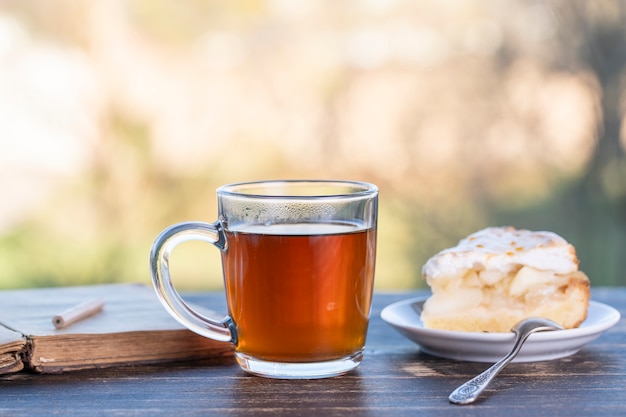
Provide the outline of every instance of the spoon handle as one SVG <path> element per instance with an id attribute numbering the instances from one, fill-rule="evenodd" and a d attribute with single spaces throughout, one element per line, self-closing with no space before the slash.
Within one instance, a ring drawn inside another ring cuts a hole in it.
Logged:
<path id="1" fill-rule="evenodd" d="M 508 354 L 486 370 L 480 374 L 469 380 L 454 390 L 448 398 L 451 403 L 462 405 L 469 404 L 475 401 L 480 394 L 490 383 L 501 370 L 505 367 L 516 357 L 529 334 L 525 334 L 517 338 L 513 347 Z"/>

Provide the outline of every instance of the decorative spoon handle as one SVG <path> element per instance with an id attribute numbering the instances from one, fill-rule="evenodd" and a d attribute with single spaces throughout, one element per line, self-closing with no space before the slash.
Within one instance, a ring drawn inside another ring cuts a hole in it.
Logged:
<path id="1" fill-rule="evenodd" d="M 490 383 L 500 371 L 506 367 L 517 355 L 522 345 L 523 341 L 518 339 L 513 349 L 503 358 L 480 374 L 469 380 L 457 388 L 450 394 L 449 399 L 450 402 L 461 405 L 469 404 L 475 401 L 482 392 Z"/>

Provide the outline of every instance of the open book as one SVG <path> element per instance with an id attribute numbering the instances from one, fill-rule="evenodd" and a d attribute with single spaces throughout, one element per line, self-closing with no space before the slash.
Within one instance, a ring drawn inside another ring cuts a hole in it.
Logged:
<path id="1" fill-rule="evenodd" d="M 213 341 L 189 331 L 173 319 L 161 305 L 152 289 L 140 284 L 106 284 L 89 286 L 0 291 L 0 374 L 17 372 L 25 368 L 42 373 L 57 373 L 73 370 L 137 364 L 193 360 L 232 355 L 233 348 L 230 343 Z M 55 328 L 52 320 L 54 316 L 86 300 L 98 297 L 103 299 L 105 303 L 101 312 L 60 329 Z"/>

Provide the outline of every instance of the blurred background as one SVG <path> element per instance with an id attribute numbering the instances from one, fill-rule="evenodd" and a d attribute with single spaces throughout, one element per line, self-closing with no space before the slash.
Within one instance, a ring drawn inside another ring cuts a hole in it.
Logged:
<path id="1" fill-rule="evenodd" d="M 379 237 L 376 286 L 380 291 L 424 287 L 420 269 L 426 259 L 470 233 L 493 224 L 557 232 L 574 245 L 593 286 L 626 285 L 626 1 L 332 0 L 184 0 L 0 0 L 0 288 L 49 286 L 112 282 L 149 282 L 148 255 L 153 240 L 164 227 L 184 220 L 216 220 L 215 189 L 222 184 L 247 180 L 295 178 L 333 178 L 371 181 L 380 187 Z M 175 252 L 172 265 L 179 287 L 190 290 L 220 289 L 222 282 L 218 251 L 205 244 L 186 243 Z"/>

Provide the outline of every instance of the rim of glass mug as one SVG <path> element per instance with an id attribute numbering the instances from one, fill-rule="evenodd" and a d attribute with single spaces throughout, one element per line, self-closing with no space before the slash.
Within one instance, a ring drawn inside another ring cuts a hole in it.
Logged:
<path id="1" fill-rule="evenodd" d="M 222 186 L 217 189 L 217 194 L 249 198 L 272 199 L 309 199 L 313 198 L 317 199 L 354 198 L 370 196 L 378 192 L 378 187 L 373 184 L 367 182 L 346 180 L 331 180 L 316 179 L 312 180 L 272 180 L 243 182 L 239 182 Z"/>

